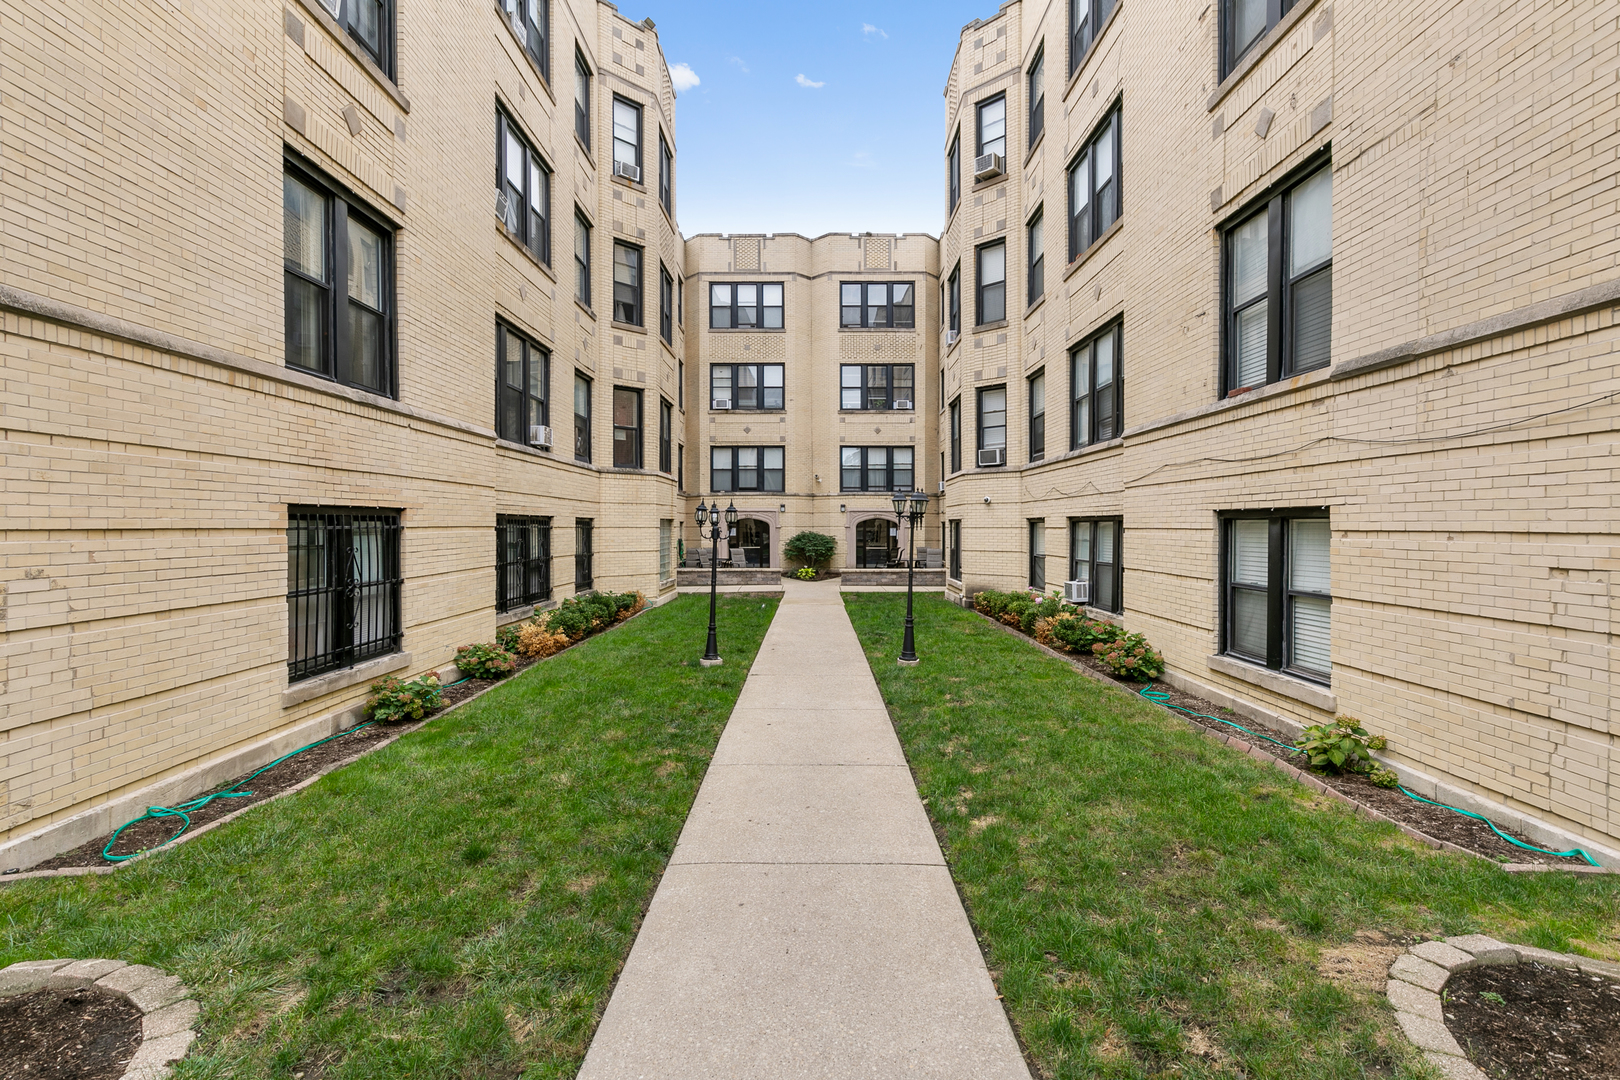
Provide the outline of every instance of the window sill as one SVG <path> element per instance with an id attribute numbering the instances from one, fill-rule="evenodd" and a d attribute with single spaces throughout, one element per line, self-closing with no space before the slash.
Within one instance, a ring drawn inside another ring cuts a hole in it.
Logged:
<path id="1" fill-rule="evenodd" d="M 1048 467 L 1061 463 L 1074 460 L 1123 446 L 1123 438 L 1117 438 L 1095 443 L 1056 455 L 1048 456 L 1039 461 L 1031 462 L 1026 468 Z"/>
<path id="2" fill-rule="evenodd" d="M 1044 293 L 1027 307 L 1024 316 L 1026 320 L 1042 307 L 1046 301 L 1048 295 Z"/>
<path id="3" fill-rule="evenodd" d="M 597 321 L 597 315 L 590 307 L 582 302 L 576 297 L 574 301 L 577 307 L 594 321 Z"/>
<path id="4" fill-rule="evenodd" d="M 497 438 L 496 443 L 498 448 L 518 451 L 545 459 L 556 460 L 552 451 L 528 444 Z"/>
<path id="5" fill-rule="evenodd" d="M 1009 321 L 1005 319 L 993 322 L 980 324 L 976 324 L 973 331 L 974 334 L 978 334 L 997 330 L 1004 329 L 1009 325 Z"/>
<path id="6" fill-rule="evenodd" d="M 292 683 L 281 693 L 281 708 L 286 709 L 346 688 L 375 680 L 384 675 L 409 667 L 413 661 L 413 655 L 407 652 L 398 652 L 362 662 L 346 668 Z"/>
<path id="7" fill-rule="evenodd" d="M 555 285 L 558 279 L 550 266 L 543 261 L 531 248 L 514 234 L 504 223 L 497 219 L 497 228 L 513 246 L 517 248 L 533 265 L 544 273 Z"/>
<path id="8" fill-rule="evenodd" d="M 1213 112 L 1230 93 L 1262 62 L 1272 49 L 1286 37 L 1317 5 L 1317 0 L 1303 0 L 1295 8 L 1285 15 L 1250 48 L 1210 95 L 1206 103 L 1206 112 Z"/>
<path id="9" fill-rule="evenodd" d="M 594 154 L 589 146 L 584 141 L 580 139 L 577 130 L 573 132 L 576 145 L 580 151 L 584 153 L 593 175 L 596 173 L 596 165 Z"/>
<path id="10" fill-rule="evenodd" d="M 916 326 L 900 327 L 854 327 L 839 325 L 838 333 L 850 333 L 863 334 L 867 333 L 886 334 L 911 334 L 916 332 Z"/>
<path id="11" fill-rule="evenodd" d="M 1330 689 L 1287 674 L 1217 653 L 1207 658 L 1209 670 L 1246 682 L 1328 713 L 1336 713 L 1336 697 Z"/>
<path id="12" fill-rule="evenodd" d="M 1123 436 L 1128 438 L 1178 424 L 1203 418 L 1212 414 L 1268 400 L 1276 396 L 1311 387 L 1330 380 L 1333 368 L 1326 367 L 1257 388 L 1234 398 L 1222 398 L 1195 409 L 1150 421 L 1136 427 L 1126 429 Z"/>
<path id="13" fill-rule="evenodd" d="M 556 600 L 548 600 L 529 605 L 516 607 L 497 613 L 497 628 L 519 622 L 532 617 L 535 613 L 552 609 L 558 605 Z"/>
<path id="14" fill-rule="evenodd" d="M 1005 171 L 998 176 L 983 180 L 975 180 L 971 190 L 976 193 L 984 191 L 1006 182 L 1010 179 L 1010 174 Z"/>
<path id="15" fill-rule="evenodd" d="M 911 409 L 841 409 L 837 410 L 839 416 L 878 416 L 891 415 L 914 416 L 917 411 L 915 407 Z"/>
<path id="16" fill-rule="evenodd" d="M 351 39 L 349 35 L 321 5 L 318 0 L 297 0 L 309 16 L 313 18 L 336 40 L 339 45 L 370 77 L 389 98 L 407 115 L 410 111 L 410 103 L 394 81 Z"/>
<path id="17" fill-rule="evenodd" d="M 1088 248 L 1068 264 L 1062 279 L 1066 281 L 1095 256 L 1121 228 L 1123 223 L 1123 217 L 1119 217 Z"/>
<path id="18" fill-rule="evenodd" d="M 644 182 L 633 181 L 625 177 L 614 175 L 610 175 L 610 180 L 632 190 L 646 195 L 650 190 Z"/>
<path id="19" fill-rule="evenodd" d="M 619 330 L 632 333 L 646 335 L 648 332 L 645 327 L 621 322 L 617 320 L 612 320 L 611 325 L 614 330 Z"/>
<path id="20" fill-rule="evenodd" d="M 780 409 L 750 408 L 735 408 L 727 410 L 706 410 L 711 414 L 711 418 L 736 413 L 744 414 L 749 416 L 766 415 L 784 415 L 786 411 L 785 407 Z"/>
<path id="21" fill-rule="evenodd" d="M 726 327 L 711 327 L 707 328 L 709 333 L 720 334 L 755 333 L 774 334 L 786 334 L 786 328 Z"/>
<path id="22" fill-rule="evenodd" d="M 541 68 L 539 63 L 530 52 L 525 41 L 513 30 L 510 20 L 498 1 L 493 6 L 499 18 L 538 80 L 540 85 L 555 108 L 556 100 L 547 78 Z M 551 48 L 549 40 L 546 47 Z"/>
<path id="23" fill-rule="evenodd" d="M 1038 134 L 1027 150 L 1024 164 L 1027 169 L 1035 154 L 1041 147 L 1044 143 L 1046 133 L 1046 129 L 1043 127 L 1042 131 Z"/>

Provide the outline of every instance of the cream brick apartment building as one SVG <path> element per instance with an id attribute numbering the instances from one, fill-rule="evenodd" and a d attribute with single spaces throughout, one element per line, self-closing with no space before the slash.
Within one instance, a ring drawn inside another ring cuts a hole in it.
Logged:
<path id="1" fill-rule="evenodd" d="M 588 587 L 673 596 L 676 552 L 699 493 L 744 512 L 734 561 L 781 566 L 781 540 L 806 527 L 837 537 L 846 567 L 885 561 L 887 487 L 910 484 L 939 495 L 928 546 L 947 548 L 951 595 L 1085 578 L 1096 610 L 1150 635 L 1180 684 L 1284 725 L 1349 712 L 1385 734 L 1407 778 L 1550 838 L 1620 849 L 1612 736 L 1616 252 L 1616 21 L 1594 3 L 1530 10 L 1315 0 L 1010 2 L 964 30 L 946 87 L 944 235 L 680 235 L 675 100 L 655 27 L 593 0 L 259 0 L 233 5 L 17 3 L 0 35 L 0 420 L 7 498 L 0 585 L 0 864 L 25 865 L 208 780 L 231 776 L 349 722 L 376 676 L 433 670 L 507 620 Z"/>

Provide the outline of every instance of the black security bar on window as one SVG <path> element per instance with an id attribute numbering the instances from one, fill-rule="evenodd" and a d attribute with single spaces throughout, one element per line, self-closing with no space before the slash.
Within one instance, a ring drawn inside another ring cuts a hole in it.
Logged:
<path id="1" fill-rule="evenodd" d="M 501 612 L 550 600 L 552 596 L 551 573 L 551 517 L 497 515 L 496 532 L 497 554 L 497 610 Z"/>
<path id="2" fill-rule="evenodd" d="M 399 650 L 401 638 L 400 609 L 402 579 L 399 554 L 400 518 L 398 511 L 294 506 L 288 510 L 288 680 L 294 682 Z"/>

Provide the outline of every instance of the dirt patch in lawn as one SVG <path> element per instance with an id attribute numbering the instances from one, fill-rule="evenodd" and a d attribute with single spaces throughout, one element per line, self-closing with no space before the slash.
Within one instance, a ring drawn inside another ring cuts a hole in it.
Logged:
<path id="1" fill-rule="evenodd" d="M 1575 970 L 1551 968 L 1531 961 L 1517 964 L 1482 966 L 1453 975 L 1444 994 L 1447 1026 L 1475 1064 L 1494 1080 L 1620 1080 L 1620 983 Z"/>
<path id="2" fill-rule="evenodd" d="M 43 989 L 0 999 L 0 1080 L 117 1080 L 141 1042 L 141 1010 L 125 996 L 91 986 L 68 989 Z"/>

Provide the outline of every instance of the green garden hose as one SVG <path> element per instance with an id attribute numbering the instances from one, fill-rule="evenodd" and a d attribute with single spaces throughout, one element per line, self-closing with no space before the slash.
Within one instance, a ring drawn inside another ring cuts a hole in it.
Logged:
<path id="1" fill-rule="evenodd" d="M 1602 867 L 1589 853 L 1578 847 L 1567 851 L 1554 851 L 1526 843 L 1506 834 L 1487 818 L 1481 815 L 1423 798 L 1398 785 L 1398 790 L 1407 796 L 1421 803 L 1442 808 L 1485 823 L 1497 836 L 1511 844 L 1529 851 L 1566 858 L 1580 857 L 1593 867 Z M 1190 710 L 1170 703 L 1169 692 L 1155 690 L 1152 683 L 1138 692 L 1142 697 L 1168 708 L 1192 717 L 1209 720 L 1235 728 L 1252 736 L 1274 744 L 1292 753 L 1304 753 L 1301 749 L 1261 734 L 1231 721 Z"/>

